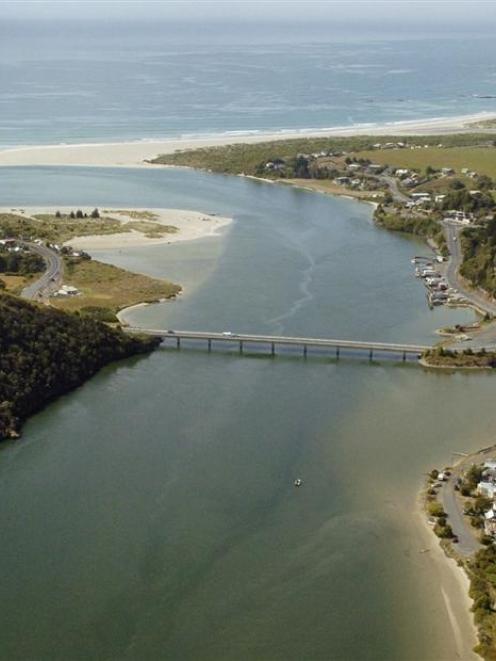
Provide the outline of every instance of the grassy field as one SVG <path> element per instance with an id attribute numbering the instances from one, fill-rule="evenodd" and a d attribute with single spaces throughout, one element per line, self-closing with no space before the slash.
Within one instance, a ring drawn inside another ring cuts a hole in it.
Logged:
<path id="1" fill-rule="evenodd" d="M 0 273 L 0 279 L 5 285 L 5 290 L 10 293 L 15 294 L 19 294 L 22 290 L 27 284 L 29 281 L 31 279 L 25 276 L 15 275 L 7 275 Z"/>
<path id="2" fill-rule="evenodd" d="M 186 166 L 229 174 L 238 174 L 242 173 L 253 175 L 261 164 L 277 158 L 288 159 L 293 158 L 299 153 L 311 153 L 323 151 L 346 151 L 350 152 L 363 151 L 371 148 L 373 144 L 391 142 L 407 142 L 411 144 L 427 144 L 433 147 L 441 143 L 450 148 L 480 145 L 492 141 L 495 136 L 481 133 L 482 134 L 460 134 L 437 136 L 359 136 L 343 138 L 305 138 L 248 144 L 237 144 L 219 147 L 212 147 L 182 151 L 157 157 L 152 163 Z M 382 151 L 373 150 L 374 160 L 377 154 L 391 154 L 393 150 Z"/>
<path id="3" fill-rule="evenodd" d="M 75 311 L 86 307 L 107 309 L 115 312 L 122 308 L 144 302 L 151 302 L 172 297 L 180 292 L 181 287 L 173 283 L 130 272 L 111 265 L 93 260 L 83 260 L 76 263 L 66 260 L 65 268 L 64 283 L 76 287 L 81 291 L 81 295 L 67 298 L 52 298 L 51 303 L 56 307 L 66 310 Z"/>
<path id="4" fill-rule="evenodd" d="M 417 169 L 424 172 L 427 166 L 439 169 L 445 167 L 453 168 L 458 174 L 463 167 L 496 179 L 496 147 L 454 147 L 448 148 L 430 147 L 416 150 L 406 149 L 374 150 L 358 152 L 355 156 L 359 158 L 367 158 L 373 162 L 400 168 L 408 168 Z"/>
<path id="5" fill-rule="evenodd" d="M 131 222 L 123 223 L 119 220 L 111 217 L 91 218 L 71 218 L 67 215 L 58 218 L 54 215 L 48 214 L 41 214 L 31 217 L 27 217 L 10 213 L 0 213 L 0 237 L 6 237 L 17 236 L 25 238 L 38 238 L 44 241 L 61 244 L 66 242 L 77 236 L 103 235 L 134 231 L 142 232 L 147 238 L 158 238 L 177 231 L 176 227 L 164 225 L 154 222 L 149 218 L 138 217 Z"/>

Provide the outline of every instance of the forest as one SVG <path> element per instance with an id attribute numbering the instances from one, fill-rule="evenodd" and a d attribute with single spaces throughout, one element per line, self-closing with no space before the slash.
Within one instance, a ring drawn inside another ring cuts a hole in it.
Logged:
<path id="1" fill-rule="evenodd" d="M 28 303 L 8 294 L 0 293 L 0 439 L 16 438 L 19 434 L 22 423 L 28 416 L 39 410 L 51 400 L 82 384 L 104 366 L 113 361 L 152 351 L 160 342 L 160 338 L 145 338 L 126 335 L 122 330 L 113 328 L 90 318 Z"/>

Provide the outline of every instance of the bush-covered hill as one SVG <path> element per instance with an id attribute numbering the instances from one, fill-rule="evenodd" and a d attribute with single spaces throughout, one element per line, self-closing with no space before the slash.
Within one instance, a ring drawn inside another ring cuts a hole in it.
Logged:
<path id="1" fill-rule="evenodd" d="M 153 350 L 160 343 L 157 338 L 140 338 L 128 336 L 120 330 L 115 330 L 97 321 L 53 309 L 36 306 L 9 295 L 0 293 L 0 439 L 17 437 L 22 422 L 26 417 L 42 408 L 50 400 L 80 385 L 104 366 L 112 361 Z"/>

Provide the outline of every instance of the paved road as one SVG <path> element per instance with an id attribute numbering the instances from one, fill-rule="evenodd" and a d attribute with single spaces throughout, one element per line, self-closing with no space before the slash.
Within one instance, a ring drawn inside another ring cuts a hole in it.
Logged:
<path id="1" fill-rule="evenodd" d="M 411 198 L 410 198 L 399 190 L 398 183 L 395 177 L 383 175 L 380 175 L 378 178 L 385 183 L 388 187 L 392 196 L 394 201 L 404 204 L 408 202 L 411 202 Z"/>
<path id="2" fill-rule="evenodd" d="M 481 548 L 475 537 L 469 518 L 464 516 L 459 503 L 456 497 L 456 493 L 454 489 L 454 485 L 458 476 L 460 475 L 460 471 L 454 471 L 447 482 L 446 481 L 440 489 L 439 498 L 448 517 L 448 522 L 451 526 L 455 535 L 457 535 L 459 541 L 455 548 L 460 554 L 468 557 L 472 555 Z"/>
<path id="3" fill-rule="evenodd" d="M 183 339 L 208 341 L 212 340 L 226 342 L 262 344 L 267 345 L 292 345 L 312 347 L 349 349 L 403 354 L 403 353 L 416 355 L 432 347 L 424 345 L 417 345 L 345 340 L 325 338 L 298 337 L 244 334 L 237 334 L 226 331 L 222 332 L 172 330 L 162 329 L 151 329 L 136 327 L 125 327 L 124 330 L 129 333 L 139 333 L 157 336 L 177 341 Z"/>
<path id="4" fill-rule="evenodd" d="M 63 264 L 62 259 L 58 253 L 42 245 L 29 242 L 19 242 L 33 252 L 41 256 L 44 260 L 46 264 L 46 269 L 43 275 L 24 289 L 21 294 L 23 298 L 31 300 L 41 300 L 46 298 L 60 287 L 63 273 Z"/>
<path id="5" fill-rule="evenodd" d="M 482 292 L 467 286 L 459 275 L 459 269 L 462 261 L 462 257 L 459 238 L 460 233 L 463 228 L 452 223 L 444 223 L 446 230 L 446 235 L 448 247 L 451 256 L 448 265 L 446 277 L 450 287 L 457 289 L 463 296 L 476 305 L 484 311 L 496 316 L 496 301 L 490 298 Z"/>

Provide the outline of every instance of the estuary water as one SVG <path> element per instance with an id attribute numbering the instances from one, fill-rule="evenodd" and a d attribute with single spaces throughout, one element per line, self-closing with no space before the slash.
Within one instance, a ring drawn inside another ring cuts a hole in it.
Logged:
<path id="1" fill-rule="evenodd" d="M 77 391 L 58 400 L 28 422 L 22 441 L 4 445 L 0 454 L 1 579 L 0 584 L 1 659 L 197 659 L 428 660 L 457 658 L 452 626 L 435 570 L 415 522 L 416 495 L 427 469 L 450 462 L 452 451 L 471 450 L 492 443 L 496 420 L 493 375 L 432 373 L 413 365 L 283 355 L 272 358 L 227 351 L 165 350 L 110 366 Z M 412 275 L 411 257 L 427 250 L 421 243 L 374 227 L 369 205 L 258 182 L 189 171 L 68 168 L 21 168 L 1 170 L 0 195 L 2 205 L 59 204 L 190 208 L 233 216 L 233 225 L 219 238 L 94 255 L 136 270 L 186 283 L 185 294 L 176 301 L 132 311 L 133 322 L 163 327 L 265 332 L 393 341 L 432 342 L 436 327 L 471 317 L 469 312 L 427 309 L 422 288 Z M 302 489 L 292 487 L 296 476 L 304 479 Z"/>

